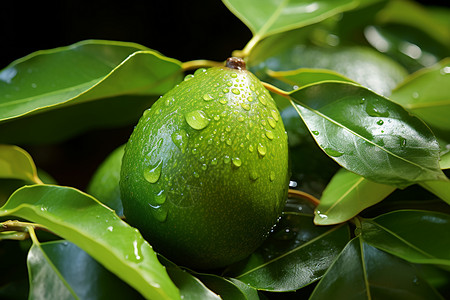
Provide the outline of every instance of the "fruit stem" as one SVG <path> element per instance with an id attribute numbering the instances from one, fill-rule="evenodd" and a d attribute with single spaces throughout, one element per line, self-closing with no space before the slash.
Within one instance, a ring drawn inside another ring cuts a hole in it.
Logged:
<path id="1" fill-rule="evenodd" d="M 320 200 L 313 196 L 305 192 L 299 191 L 300 190 L 289 189 L 288 192 L 288 197 L 293 198 L 305 199 L 306 200 L 313 204 L 313 205 L 318 206 L 320 202 Z"/>
<path id="2" fill-rule="evenodd" d="M 223 66 L 224 64 L 223 62 L 219 62 L 208 60 L 194 60 L 190 61 L 182 63 L 182 67 L 183 71 L 195 70 L 196 69 L 203 67 L 210 67 Z"/>

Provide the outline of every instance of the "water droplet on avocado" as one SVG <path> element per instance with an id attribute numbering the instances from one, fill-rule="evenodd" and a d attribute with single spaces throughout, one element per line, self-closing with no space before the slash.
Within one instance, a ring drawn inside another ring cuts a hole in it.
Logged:
<path id="1" fill-rule="evenodd" d="M 194 129 L 199 130 L 203 129 L 208 125 L 210 121 L 205 112 L 204 112 L 200 110 L 195 110 L 191 112 L 190 112 L 185 115 L 185 119 L 188 124 Z"/>
<path id="2" fill-rule="evenodd" d="M 222 93 L 228 93 L 229 91 L 229 89 L 228 88 L 224 88 L 222 91 L 224 92 Z"/>
<path id="3" fill-rule="evenodd" d="M 151 165 L 144 170 L 144 178 L 150 183 L 156 183 L 159 179 L 161 175 L 162 164 L 162 160 L 159 160 L 155 165 Z"/>
<path id="4" fill-rule="evenodd" d="M 228 103 L 227 102 L 227 100 L 222 98 L 222 99 L 219 100 L 219 103 L 224 104 Z"/>
<path id="5" fill-rule="evenodd" d="M 165 203 L 166 199 L 166 194 L 164 190 L 162 190 L 156 194 L 154 199 L 155 203 L 160 205 L 161 204 Z"/>
<path id="6" fill-rule="evenodd" d="M 226 142 L 226 144 L 230 146 L 232 143 L 231 139 L 229 137 Z"/>
<path id="7" fill-rule="evenodd" d="M 234 167 L 239 168 L 242 164 L 242 162 L 240 158 L 236 157 L 234 158 L 232 158 L 232 162 Z"/>
<path id="8" fill-rule="evenodd" d="M 207 165 L 206 164 L 202 164 L 201 167 L 202 170 L 206 170 L 207 169 Z"/>
<path id="9" fill-rule="evenodd" d="M 184 77 L 184 81 L 187 81 L 193 78 L 195 76 L 193 74 L 189 74 Z"/>
<path id="10" fill-rule="evenodd" d="M 254 98 L 250 96 L 246 99 L 250 102 L 253 102 L 254 100 Z"/>
<path id="11" fill-rule="evenodd" d="M 240 90 L 236 88 L 233 88 L 232 91 L 233 94 L 238 95 L 240 94 Z"/>
<path id="12" fill-rule="evenodd" d="M 157 220 L 160 222 L 165 222 L 167 218 L 168 212 L 166 207 L 162 205 L 153 205 L 149 204 L 152 209 L 152 214 L 155 218 Z"/>
<path id="13" fill-rule="evenodd" d="M 259 177 L 259 174 L 254 170 L 252 170 L 249 175 L 249 177 L 252 181 L 256 181 Z"/>
<path id="14" fill-rule="evenodd" d="M 217 158 L 213 158 L 210 163 L 212 165 L 217 165 Z"/>
<path id="15" fill-rule="evenodd" d="M 248 150 L 250 151 L 248 152 L 253 152 L 254 150 L 254 149 L 253 145 L 249 145 Z"/>
<path id="16" fill-rule="evenodd" d="M 257 149 L 258 152 L 261 157 L 264 157 L 266 154 L 266 148 L 263 144 L 259 143 Z"/>
<path id="17" fill-rule="evenodd" d="M 151 110 L 152 109 L 147 109 L 143 112 L 143 116 L 144 118 L 147 117 Z"/>
<path id="18" fill-rule="evenodd" d="M 207 71 L 205 68 L 201 68 L 197 69 L 194 73 L 194 75 L 198 75 Z"/>
<path id="19" fill-rule="evenodd" d="M 225 155 L 223 161 L 224 159 L 224 163 L 228 164 L 229 162 L 230 164 L 231 158 L 227 155 Z"/>
<path id="20" fill-rule="evenodd" d="M 233 78 L 237 78 L 237 74 L 236 73 L 232 73 L 231 76 Z"/>
<path id="21" fill-rule="evenodd" d="M 343 155 L 344 153 L 341 152 L 334 149 L 329 148 L 325 148 L 324 151 L 330 156 L 335 157 L 339 157 Z"/>
<path id="22" fill-rule="evenodd" d="M 277 112 L 273 110 L 271 110 L 271 114 L 274 119 L 274 120 L 278 122 L 279 121 L 279 117 Z"/>
<path id="23" fill-rule="evenodd" d="M 243 122 L 245 119 L 242 115 L 238 117 L 238 121 L 241 122 Z"/>
<path id="24" fill-rule="evenodd" d="M 179 148 L 182 153 L 186 153 L 185 152 L 187 145 L 188 135 L 186 131 L 182 129 L 176 132 L 172 133 L 171 138 L 174 144 Z"/>
<path id="25" fill-rule="evenodd" d="M 243 108 L 248 111 L 250 110 L 250 105 L 246 104 L 247 103 L 243 103 L 241 104 L 242 108 Z"/>
<path id="26" fill-rule="evenodd" d="M 269 177 L 270 181 L 274 181 L 275 179 L 275 172 L 274 171 L 270 171 Z"/>
<path id="27" fill-rule="evenodd" d="M 232 131 L 231 130 L 231 126 L 229 125 L 224 129 L 228 132 Z"/>
<path id="28" fill-rule="evenodd" d="M 272 131 L 266 131 L 265 133 L 266 137 L 270 140 L 273 140 L 274 139 L 274 135 Z"/>
<path id="29" fill-rule="evenodd" d="M 202 98 L 203 98 L 204 101 L 210 101 L 214 99 L 213 96 L 212 96 L 209 94 L 204 94 Z"/>
<path id="30" fill-rule="evenodd" d="M 214 116 L 214 120 L 219 121 L 220 120 L 220 116 L 219 115 L 215 115 L 217 116 Z"/>
<path id="31" fill-rule="evenodd" d="M 264 96 L 258 96 L 258 98 L 257 98 L 261 104 L 263 104 L 265 107 L 267 104 L 267 102 Z"/>
<path id="32" fill-rule="evenodd" d="M 276 121 L 272 118 L 269 117 L 268 120 L 269 125 L 273 128 L 277 127 L 276 126 Z"/>

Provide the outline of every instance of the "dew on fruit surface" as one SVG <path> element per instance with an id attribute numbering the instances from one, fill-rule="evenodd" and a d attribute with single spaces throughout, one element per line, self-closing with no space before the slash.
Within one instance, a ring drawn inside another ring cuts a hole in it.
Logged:
<path id="1" fill-rule="evenodd" d="M 264 127 L 265 126 L 267 125 L 267 121 L 263 119 L 262 121 L 261 119 L 261 123 Z"/>
<path id="2" fill-rule="evenodd" d="M 279 121 L 279 117 L 277 112 L 275 110 L 271 110 L 271 114 L 275 121 L 277 122 Z"/>
<path id="3" fill-rule="evenodd" d="M 193 78 L 195 76 L 193 74 L 189 74 L 184 77 L 184 81 L 187 81 Z"/>
<path id="4" fill-rule="evenodd" d="M 214 120 L 217 121 L 221 120 L 220 119 L 220 117 L 221 116 L 218 115 L 214 116 Z"/>
<path id="5" fill-rule="evenodd" d="M 381 126 L 382 125 L 384 124 L 384 121 L 380 119 L 380 120 L 377 121 L 377 124 Z"/>
<path id="6" fill-rule="evenodd" d="M 143 117 L 146 118 L 149 114 L 151 111 L 150 107 L 149 109 L 146 109 L 143 113 Z"/>
<path id="7" fill-rule="evenodd" d="M 440 72 L 443 76 L 444 75 L 450 74 L 450 66 L 446 66 L 444 67 L 440 70 Z"/>
<path id="8" fill-rule="evenodd" d="M 228 82 L 225 84 L 229 87 L 231 87 L 233 85 L 232 82 Z"/>
<path id="9" fill-rule="evenodd" d="M 172 132 L 171 138 L 173 142 L 182 153 L 185 153 L 186 147 L 187 147 L 188 135 L 186 131 L 182 129 L 173 133 Z"/>
<path id="10" fill-rule="evenodd" d="M 243 122 L 245 119 L 242 115 L 238 117 L 238 121 L 241 122 Z"/>
<path id="11" fill-rule="evenodd" d="M 249 145 L 248 149 L 250 153 L 251 151 L 251 154 L 254 150 L 254 149 L 253 145 Z"/>
<path id="12" fill-rule="evenodd" d="M 232 73 L 231 76 L 233 78 L 237 78 L 237 74 L 236 73 Z"/>
<path id="13" fill-rule="evenodd" d="M 217 158 L 213 158 L 210 163 L 212 165 L 217 165 Z"/>
<path id="14" fill-rule="evenodd" d="M 242 164 L 242 162 L 240 158 L 236 157 L 235 157 L 233 158 L 232 159 L 232 163 L 234 167 L 239 168 Z"/>
<path id="15" fill-rule="evenodd" d="M 266 137 L 270 140 L 273 140 L 274 139 L 274 135 L 272 131 L 266 131 L 265 133 Z"/>
<path id="16" fill-rule="evenodd" d="M 250 172 L 249 177 L 252 181 L 256 181 L 259 177 L 259 175 L 257 171 L 253 170 L 251 171 Z"/>
<path id="17" fill-rule="evenodd" d="M 192 149 L 191 153 L 195 155 L 199 152 L 198 151 L 195 147 L 194 149 Z"/>
<path id="18" fill-rule="evenodd" d="M 259 143 L 257 149 L 258 152 L 261 157 L 264 157 L 266 154 L 266 147 L 261 143 Z"/>
<path id="19" fill-rule="evenodd" d="M 272 183 L 275 179 L 275 172 L 274 171 L 270 171 L 269 178 Z"/>
<path id="20" fill-rule="evenodd" d="M 159 160 L 156 164 L 148 166 L 148 167 L 144 169 L 144 178 L 150 183 L 156 183 L 159 179 L 161 175 L 162 164 L 162 160 Z"/>
<path id="21" fill-rule="evenodd" d="M 232 91 L 233 94 L 238 95 L 240 94 L 240 90 L 237 88 L 233 88 Z"/>
<path id="22" fill-rule="evenodd" d="M 202 98 L 203 98 L 204 101 L 210 101 L 214 99 L 214 97 L 209 94 L 204 94 Z"/>
<path id="23" fill-rule="evenodd" d="M 229 125 L 224 129 L 228 132 L 232 131 L 231 130 L 231 126 Z"/>
<path id="24" fill-rule="evenodd" d="M 159 191 L 155 196 L 154 199 L 155 203 L 160 205 L 164 203 L 165 203 L 166 199 L 166 194 L 164 190 Z"/>
<path id="25" fill-rule="evenodd" d="M 319 131 L 313 131 L 311 132 L 315 135 L 319 135 Z"/>
<path id="26" fill-rule="evenodd" d="M 223 159 L 225 161 L 223 162 L 227 164 L 230 163 L 231 159 L 228 155 L 227 155 L 225 155 Z"/>
<path id="27" fill-rule="evenodd" d="M 166 207 L 162 205 L 155 205 L 149 204 L 152 209 L 152 214 L 155 218 L 157 220 L 160 222 L 162 222 L 166 221 L 168 213 Z"/>
<path id="28" fill-rule="evenodd" d="M 331 148 L 324 148 L 324 151 L 330 156 L 335 157 L 339 157 L 343 155 L 344 153 L 341 152 Z"/>
<path id="29" fill-rule="evenodd" d="M 173 98 L 169 98 L 165 100 L 165 106 L 169 107 L 174 101 L 174 99 Z"/>
<path id="30" fill-rule="evenodd" d="M 246 99 L 250 102 L 253 102 L 254 100 L 255 99 L 251 96 L 250 96 Z"/>
<path id="31" fill-rule="evenodd" d="M 229 89 L 227 88 L 225 88 L 221 91 L 226 94 L 227 93 L 229 92 Z"/>
<path id="32" fill-rule="evenodd" d="M 205 68 L 201 68 L 197 69 L 194 73 L 194 75 L 198 75 L 207 71 Z"/>
<path id="33" fill-rule="evenodd" d="M 227 100 L 222 98 L 222 99 L 219 100 L 219 103 L 224 104 L 228 103 L 227 102 Z"/>
<path id="34" fill-rule="evenodd" d="M 230 138 L 229 138 L 226 140 L 226 144 L 230 146 L 232 143 L 232 142 Z"/>
<path id="35" fill-rule="evenodd" d="M 194 170 L 193 175 L 194 177 L 198 178 L 201 176 L 195 171 Z"/>
<path id="36" fill-rule="evenodd" d="M 276 126 L 276 122 L 273 118 L 269 117 L 268 118 L 268 122 L 270 126 L 274 129 Z"/>
<path id="37" fill-rule="evenodd" d="M 200 130 L 204 129 L 209 124 L 210 120 L 207 116 L 206 113 L 200 110 L 195 110 L 186 114 L 185 117 L 186 122 L 190 125 L 193 129 Z"/>
<path id="38" fill-rule="evenodd" d="M 207 171 L 207 165 L 206 164 L 202 164 L 201 167 L 201 169 L 205 171 L 206 169 Z"/>
<path id="39" fill-rule="evenodd" d="M 251 107 L 249 107 L 251 106 L 245 103 L 243 103 L 242 102 L 241 107 L 247 111 L 249 111 Z"/>
<path id="40" fill-rule="evenodd" d="M 263 104 L 265 107 L 267 104 L 267 102 L 264 96 L 258 96 L 258 98 L 257 98 L 261 104 Z"/>

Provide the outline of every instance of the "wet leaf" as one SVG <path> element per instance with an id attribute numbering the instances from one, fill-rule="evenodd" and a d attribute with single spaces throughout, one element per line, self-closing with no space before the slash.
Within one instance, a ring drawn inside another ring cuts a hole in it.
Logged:
<path id="1" fill-rule="evenodd" d="M 30 183 L 42 183 L 37 174 L 37 170 L 33 160 L 29 154 L 23 149 L 17 146 L 11 145 L 0 145 L 0 178 L 17 179 L 23 180 Z"/>
<path id="2" fill-rule="evenodd" d="M 373 205 L 383 200 L 397 188 L 389 185 L 376 183 L 342 168 L 331 180 L 325 189 L 320 200 L 320 204 L 316 207 L 314 223 L 318 225 L 328 225 L 342 223 L 352 218 L 364 209 Z"/>
<path id="3" fill-rule="evenodd" d="M 131 227 L 120 219 L 114 212 L 88 195 L 73 188 L 47 185 L 24 186 L 15 192 L 4 206 L 0 208 L 0 217 L 7 216 L 14 216 L 22 218 L 41 224 L 54 233 L 72 242 L 85 251 L 105 267 L 137 290 L 146 298 L 171 299 L 180 297 L 177 289 L 168 276 L 164 268 L 159 262 L 153 249 L 143 238 L 137 229 Z"/>
<path id="4" fill-rule="evenodd" d="M 339 82 L 323 82 L 305 87 L 290 94 L 292 103 L 305 123 L 317 143 L 325 153 L 346 169 L 375 182 L 403 187 L 416 182 L 430 180 L 448 180 L 439 167 L 439 145 L 430 129 L 419 119 L 411 115 L 400 106 L 360 86 L 349 83 Z"/>

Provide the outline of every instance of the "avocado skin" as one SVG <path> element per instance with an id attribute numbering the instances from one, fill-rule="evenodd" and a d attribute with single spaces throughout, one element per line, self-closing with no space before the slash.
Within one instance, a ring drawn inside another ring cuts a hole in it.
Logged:
<path id="1" fill-rule="evenodd" d="M 275 103 L 268 92 L 253 74 L 245 70 L 238 70 L 225 67 L 215 67 L 207 70 L 200 69 L 164 95 L 141 117 L 126 146 L 121 171 L 120 187 L 126 221 L 140 230 L 149 243 L 160 253 L 180 265 L 197 269 L 211 269 L 223 267 L 247 257 L 263 242 L 281 214 L 286 200 L 289 179 L 287 135 Z"/>

